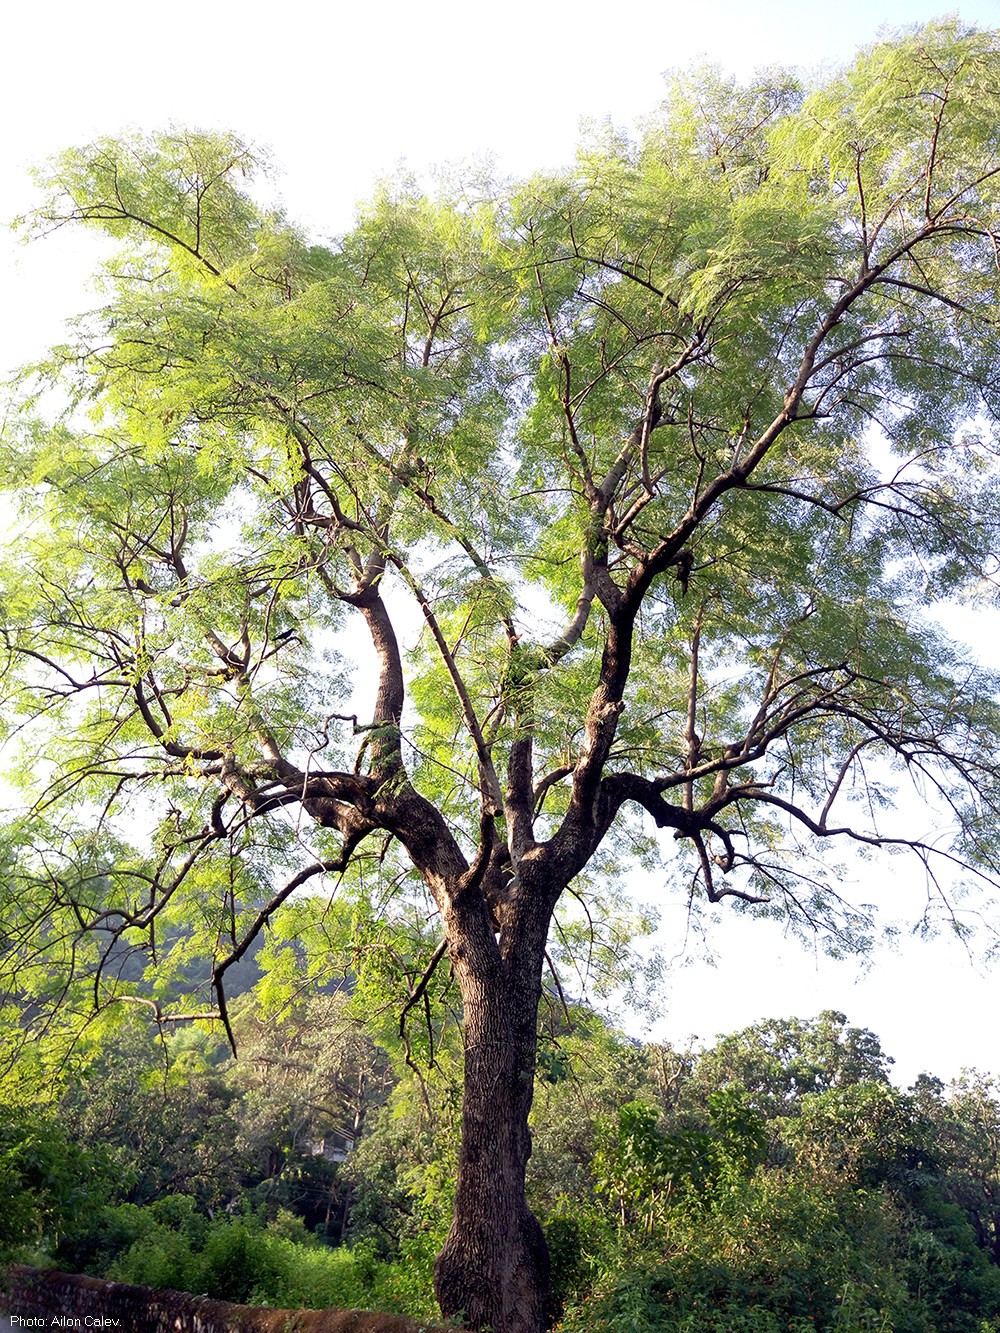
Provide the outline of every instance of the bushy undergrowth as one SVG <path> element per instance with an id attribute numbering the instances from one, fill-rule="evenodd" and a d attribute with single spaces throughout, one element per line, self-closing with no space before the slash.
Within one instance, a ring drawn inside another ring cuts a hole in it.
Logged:
<path id="1" fill-rule="evenodd" d="M 546 1230 L 552 1266 L 551 1319 L 561 1333 L 1000 1333 L 1000 1248 L 995 1210 L 1000 1139 L 1000 1100 L 991 1081 L 971 1075 L 951 1090 L 926 1077 L 906 1095 L 891 1087 L 877 1039 L 830 1013 L 811 1023 L 770 1023 L 734 1036 L 701 1057 L 626 1043 L 592 1018 L 559 1038 L 560 1061 L 548 1061 L 539 1076 L 533 1125 L 538 1155 L 529 1174 L 530 1202 Z M 204 1137 L 194 1114 L 187 1138 L 196 1167 L 150 1203 L 161 1138 L 136 1141 L 131 1172 L 119 1172 L 95 1133 L 76 1144 L 65 1120 L 39 1111 L 0 1113 L 0 1178 L 9 1206 L 0 1216 L 0 1254 L 121 1280 L 281 1308 L 364 1308 L 437 1320 L 432 1268 L 451 1221 L 458 1134 L 457 1084 L 439 1069 L 418 1089 L 404 1079 L 368 1114 L 360 1142 L 343 1163 L 324 1162 L 309 1152 L 312 1129 L 291 1141 L 275 1116 L 258 1136 L 269 1175 L 249 1176 L 241 1187 L 209 1170 L 226 1141 L 203 1098 L 192 1103 L 209 1121 Z M 219 1079 L 214 1065 L 187 1075 Z M 120 1124 L 96 1112 L 92 1124 Z"/>
<path id="2" fill-rule="evenodd" d="M 711 1100 L 704 1129 L 662 1129 L 652 1106 L 631 1102 L 598 1125 L 589 1197 L 563 1197 L 546 1224 L 553 1269 L 553 1315 L 558 1333 L 946 1333 L 1000 1331 L 1000 1271 L 978 1245 L 963 1210 L 947 1202 L 930 1174 L 911 1171 L 902 1182 L 880 1179 L 867 1157 L 859 1168 L 865 1180 L 844 1167 L 850 1144 L 829 1138 L 807 1173 L 791 1158 L 781 1167 L 765 1161 L 765 1123 L 743 1096 L 732 1091 Z M 417 1193 L 395 1248 L 380 1251 L 370 1238 L 332 1249 L 285 1210 L 268 1222 L 263 1211 L 208 1219 L 189 1196 L 172 1196 L 145 1207 L 125 1203 L 98 1209 L 87 1233 L 62 1247 L 60 1261 L 119 1280 L 283 1308 L 370 1308 L 435 1319 L 432 1266 L 448 1220 L 447 1191 L 434 1185 L 432 1174 Z M 824 1161 L 836 1163 L 835 1175 L 824 1172 Z"/>
<path id="3" fill-rule="evenodd" d="M 568 1206 L 548 1220 L 547 1231 L 552 1259 L 557 1333 L 905 1333 L 980 1333 L 1000 1329 L 1000 1272 L 978 1249 L 964 1216 L 927 1186 L 919 1212 L 903 1207 L 888 1189 L 830 1191 L 805 1184 L 792 1173 L 756 1168 L 741 1180 L 670 1211 L 648 1228 L 625 1227 L 598 1204 Z M 284 1212 L 268 1224 L 258 1215 L 210 1220 L 196 1212 L 193 1200 L 178 1195 L 149 1206 L 120 1205 L 101 1209 L 76 1257 L 79 1265 L 117 1280 L 189 1291 L 228 1300 L 284 1308 L 370 1308 L 436 1319 L 431 1281 L 433 1262 L 441 1237 L 425 1215 L 391 1260 L 379 1257 L 369 1242 L 331 1248 L 308 1233 L 299 1220 Z"/>
<path id="4" fill-rule="evenodd" d="M 432 1262 L 440 1241 L 436 1236 L 418 1232 L 404 1243 L 395 1261 L 380 1260 L 369 1242 L 331 1248 L 309 1233 L 298 1218 L 283 1211 L 270 1224 L 257 1214 L 209 1219 L 197 1212 L 194 1199 L 174 1195 L 147 1206 L 124 1204 L 100 1208 L 85 1236 L 59 1253 L 60 1264 L 115 1280 L 156 1288 L 175 1289 L 229 1301 L 292 1309 L 369 1308 L 437 1318 L 431 1283 Z"/>
<path id="5" fill-rule="evenodd" d="M 194 1200 L 186 1196 L 172 1196 L 145 1207 L 125 1203 L 100 1209 L 84 1241 L 62 1251 L 58 1261 L 112 1279 L 157 1288 L 171 1288 L 238 1302 L 297 1308 L 323 1308 L 364 1304 L 371 1297 L 374 1262 L 363 1249 L 329 1248 L 310 1235 L 299 1220 L 284 1212 L 268 1225 L 258 1214 L 210 1219 L 198 1212 Z"/>
<path id="6" fill-rule="evenodd" d="M 894 1323 L 882 1323 L 905 1291 L 895 1277 L 891 1256 L 883 1252 L 887 1220 L 877 1196 L 859 1200 L 846 1210 L 789 1182 L 771 1179 L 760 1173 L 721 1209 L 709 1208 L 677 1216 L 646 1235 L 606 1230 L 584 1261 L 589 1271 L 568 1300 L 559 1327 L 562 1333 L 621 1333 L 641 1329 L 656 1333 L 694 1333 L 703 1330 L 743 1330 L 747 1333 L 796 1333 L 821 1329 L 895 1328 Z M 853 1307 L 852 1322 L 842 1322 L 848 1305 Z"/>
<path id="7" fill-rule="evenodd" d="M 743 1157 L 744 1171 L 730 1169 L 700 1178 L 693 1190 L 674 1177 L 668 1202 L 666 1183 L 652 1184 L 649 1161 L 655 1128 L 645 1122 L 646 1142 L 617 1137 L 618 1162 L 606 1156 L 607 1171 L 646 1172 L 647 1191 L 632 1196 L 643 1214 L 591 1209 L 588 1218 L 578 1209 L 552 1220 L 549 1229 L 557 1297 L 563 1302 L 557 1333 L 870 1333 L 980 1333 L 1000 1329 L 1000 1271 L 977 1246 L 974 1232 L 960 1209 L 946 1202 L 933 1180 L 903 1190 L 883 1182 L 865 1186 L 846 1175 L 839 1183 L 789 1167 L 768 1169 Z M 676 1161 L 677 1145 L 663 1135 L 666 1159 Z M 619 1117 L 619 1128 L 637 1124 L 627 1107 Z"/>

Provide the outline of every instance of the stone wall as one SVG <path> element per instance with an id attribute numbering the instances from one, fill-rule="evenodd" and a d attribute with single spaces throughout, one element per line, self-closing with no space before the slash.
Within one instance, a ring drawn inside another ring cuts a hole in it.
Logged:
<path id="1" fill-rule="evenodd" d="M 243 1306 L 166 1290 L 155 1290 L 83 1276 L 16 1266 L 7 1271 L 0 1307 L 12 1315 L 15 1330 L 39 1329 L 102 1330 L 106 1333 L 446 1333 L 443 1329 L 399 1316 L 338 1310 L 318 1311 L 289 1311 Z"/>

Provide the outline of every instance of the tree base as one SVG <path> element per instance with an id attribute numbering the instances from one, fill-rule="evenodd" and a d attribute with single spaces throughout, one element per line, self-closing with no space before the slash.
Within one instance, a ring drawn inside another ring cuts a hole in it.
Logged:
<path id="1" fill-rule="evenodd" d="M 517 1227 L 511 1225 L 502 1232 L 493 1227 L 502 1220 L 496 1215 L 472 1226 L 457 1215 L 435 1265 L 435 1292 L 444 1316 L 462 1315 L 468 1328 L 479 1333 L 545 1333 L 549 1312 L 549 1254 L 542 1227 L 526 1207 L 517 1219 Z"/>

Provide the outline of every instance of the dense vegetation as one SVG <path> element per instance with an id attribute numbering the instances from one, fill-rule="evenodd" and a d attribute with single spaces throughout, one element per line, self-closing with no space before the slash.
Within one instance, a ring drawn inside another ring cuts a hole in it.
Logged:
<path id="1" fill-rule="evenodd" d="M 725 1037 L 703 1051 L 681 1051 L 629 1041 L 585 1007 L 562 1008 L 553 996 L 538 1072 L 528 1197 L 545 1227 L 553 1262 L 552 1317 L 561 1333 L 674 1330 L 977 1332 L 1000 1327 L 1000 1097 L 991 1079 L 971 1073 L 949 1088 L 925 1075 L 905 1094 L 890 1084 L 889 1060 L 873 1034 L 828 1011 L 812 1021 L 774 1020 Z M 115 1278 L 279 1306 L 357 1306 L 435 1316 L 432 1264 L 451 1217 L 459 1099 L 455 1030 L 439 1026 L 435 1067 L 407 1066 L 406 1051 L 353 995 L 334 990 L 317 998 L 291 1000 L 269 1015 L 249 993 L 234 1006 L 243 1059 L 205 1027 L 162 1036 L 132 1013 L 85 1057 L 65 1065 L 51 1105 L 22 1105 L 32 1077 L 27 1061 L 7 1084 L 0 1133 L 0 1188 L 11 1203 L 0 1222 L 3 1254 Z M 354 1141 L 341 1162 L 318 1149 Z"/>

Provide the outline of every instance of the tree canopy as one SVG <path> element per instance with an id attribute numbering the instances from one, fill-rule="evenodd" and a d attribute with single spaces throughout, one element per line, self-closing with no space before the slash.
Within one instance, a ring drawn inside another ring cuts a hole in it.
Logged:
<path id="1" fill-rule="evenodd" d="M 545 1244 L 522 1199 L 539 991 L 575 923 L 558 918 L 639 855 L 697 899 L 737 901 L 853 944 L 868 928 L 868 911 L 842 901 L 833 845 L 915 853 L 934 903 L 953 918 L 960 884 L 995 885 L 1000 739 L 996 682 L 934 623 L 938 600 L 991 594 L 996 570 L 1000 50 L 997 35 L 942 22 L 878 45 L 812 90 L 782 74 L 741 86 L 710 71 L 678 79 L 639 139 L 603 130 L 585 144 L 573 169 L 514 185 L 467 180 L 430 197 L 406 182 L 384 186 L 338 242 L 320 245 L 254 194 L 258 155 L 238 138 L 175 130 L 73 149 L 42 175 L 49 197 L 31 225 L 97 227 L 119 243 L 101 278 L 104 299 L 24 381 L 3 435 L 2 483 L 18 505 L 17 535 L 2 552 L 4 725 L 25 805 L 4 827 L 3 957 L 12 991 L 79 1007 L 139 999 L 160 1020 L 200 959 L 206 992 L 179 1012 L 226 1014 L 225 975 L 306 885 L 340 884 L 441 926 L 407 1002 L 420 1003 L 433 965 L 449 957 L 466 1022 L 466 1092 L 455 1224 L 438 1267 L 441 1305 L 499 1333 L 540 1328 Z M 927 804 L 902 827 L 889 810 L 901 790 Z"/>

